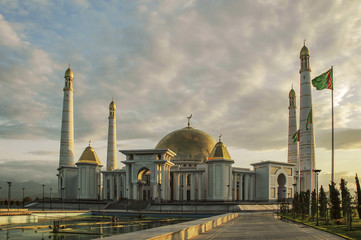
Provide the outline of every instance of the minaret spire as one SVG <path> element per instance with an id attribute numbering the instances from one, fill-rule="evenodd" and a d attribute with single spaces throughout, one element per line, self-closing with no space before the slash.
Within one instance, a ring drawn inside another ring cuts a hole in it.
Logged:
<path id="1" fill-rule="evenodd" d="M 74 140 L 73 107 L 73 73 L 71 69 L 69 63 L 69 68 L 66 70 L 64 78 L 65 78 L 65 85 L 63 89 L 64 93 L 63 104 L 62 120 L 61 131 L 60 152 L 59 163 L 59 168 L 65 166 L 74 166 Z"/>
<path id="2" fill-rule="evenodd" d="M 288 134 L 288 162 L 298 164 L 298 151 L 297 130 L 296 104 L 296 94 L 292 85 L 292 88 L 289 93 L 289 122 L 288 127 L 289 125 Z M 298 165 L 295 170 L 298 171 Z M 293 137 L 296 136 L 296 138 Z"/>
<path id="3" fill-rule="evenodd" d="M 310 190 L 312 192 L 314 189 L 314 185 L 315 181 L 314 176 L 313 169 L 315 169 L 315 149 L 314 128 L 313 119 L 309 127 L 306 127 L 310 113 L 312 110 L 312 104 L 311 77 L 310 75 L 311 71 L 309 60 L 310 52 L 306 46 L 304 45 L 301 50 L 300 55 L 300 61 L 301 65 L 300 72 L 300 123 L 299 127 L 300 131 L 300 136 L 299 149 L 301 181 L 299 182 L 300 187 L 299 190 L 304 191 Z"/>
<path id="4" fill-rule="evenodd" d="M 77 194 L 77 168 L 74 163 L 74 128 L 73 105 L 73 73 L 69 64 L 69 68 L 66 71 L 64 76 L 65 80 L 65 85 L 63 89 L 64 93 L 63 103 L 62 120 L 61 129 L 60 150 L 58 174 L 58 192 L 59 196 L 63 199 L 75 198 Z"/>
<path id="5" fill-rule="evenodd" d="M 108 133 L 108 140 L 107 159 L 106 171 L 111 171 L 117 169 L 117 165 L 116 138 L 116 105 L 113 98 L 109 106 L 109 115 L 108 120 L 109 118 Z"/>

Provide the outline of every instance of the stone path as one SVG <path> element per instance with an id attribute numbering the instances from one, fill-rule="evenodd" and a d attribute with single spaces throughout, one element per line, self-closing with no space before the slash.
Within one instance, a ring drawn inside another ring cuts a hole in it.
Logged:
<path id="1" fill-rule="evenodd" d="M 254 213 L 243 213 L 238 217 L 233 220 L 211 230 L 196 237 L 192 238 L 192 240 L 207 239 L 223 239 L 227 240 L 236 239 L 306 239 L 325 239 L 329 240 L 338 239 L 344 239 L 337 236 L 309 227 L 303 225 L 290 222 L 286 222 L 276 219 L 273 213 L 264 213 L 256 212 Z"/>

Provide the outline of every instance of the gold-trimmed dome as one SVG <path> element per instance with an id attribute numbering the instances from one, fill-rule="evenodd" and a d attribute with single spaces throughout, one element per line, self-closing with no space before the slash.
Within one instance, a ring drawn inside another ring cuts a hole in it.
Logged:
<path id="1" fill-rule="evenodd" d="M 310 56 L 310 52 L 308 48 L 304 45 L 301 50 L 300 53 L 300 57 L 306 55 Z"/>
<path id="2" fill-rule="evenodd" d="M 94 149 L 90 146 L 88 146 L 84 151 L 81 156 L 78 162 L 85 163 L 95 163 L 99 165 L 102 165 Z"/>
<path id="3" fill-rule="evenodd" d="M 207 159 L 210 160 L 220 159 L 225 160 L 231 160 L 230 154 L 229 153 L 226 147 L 223 142 L 219 141 L 214 147 L 211 153 L 209 158 Z"/>
<path id="4" fill-rule="evenodd" d="M 216 143 L 216 140 L 212 136 L 205 132 L 191 127 L 186 127 L 181 129 L 174 131 L 162 138 L 156 146 L 155 149 L 169 149 L 178 154 L 171 160 L 179 160 L 183 161 L 192 160 L 196 160 L 200 162 L 206 160 L 209 156 L 212 150 Z"/>
<path id="5" fill-rule="evenodd" d="M 66 70 L 65 75 L 64 77 L 67 78 L 68 77 L 73 78 L 73 73 L 69 65 L 69 68 Z"/>
<path id="6" fill-rule="evenodd" d="M 109 109 L 116 109 L 116 105 L 114 101 L 112 100 L 109 106 Z"/>
<path id="7" fill-rule="evenodd" d="M 295 98 L 296 96 L 296 94 L 294 90 L 295 89 L 291 89 L 289 93 L 289 98 Z"/>

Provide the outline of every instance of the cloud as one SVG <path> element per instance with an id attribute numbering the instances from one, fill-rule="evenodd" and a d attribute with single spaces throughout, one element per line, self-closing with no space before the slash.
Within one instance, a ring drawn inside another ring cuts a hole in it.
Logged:
<path id="1" fill-rule="evenodd" d="M 12 48 L 16 47 L 20 47 L 24 44 L 18 35 L 9 22 L 8 23 L 0 13 L 0 34 L 1 36 L 0 41 L 0 45 L 2 45 L 8 47 L 12 47 Z"/>
<path id="2" fill-rule="evenodd" d="M 361 106 L 359 53 L 361 49 L 360 3 L 352 2 L 346 3 L 335 1 L 329 3 L 306 1 L 293 2 L 235 1 L 190 1 L 123 1 L 118 3 L 85 1 L 53 3 L 49 2 L 37 2 L 1 1 L 2 14 L 0 24 L 0 52 L 3 57 L 0 61 L 0 89 L 8 92 L 0 97 L 0 132 L 3 139 L 60 139 L 60 133 L 64 79 L 63 75 L 70 61 L 74 74 L 74 108 L 75 144 L 90 140 L 105 141 L 107 137 L 108 107 L 113 96 L 117 106 L 117 136 L 121 146 L 140 146 L 137 141 L 148 145 L 143 148 L 151 148 L 164 136 L 170 132 L 186 126 L 186 116 L 193 112 L 192 125 L 216 137 L 222 132 L 225 144 L 235 149 L 245 149 L 253 152 L 282 151 L 287 147 L 288 93 L 293 83 L 299 102 L 299 51 L 305 38 L 311 52 L 312 77 L 324 72 L 333 64 L 335 80 L 335 104 L 336 148 L 342 149 L 359 148 L 360 144 L 357 134 L 360 130 Z M 330 115 L 330 91 L 313 91 L 313 97 L 317 147 L 329 149 Z M 46 154 L 45 149 L 34 149 L 30 154 Z M 318 12 L 328 13 L 321 17 Z"/>
<path id="3" fill-rule="evenodd" d="M 56 179 L 57 170 L 57 163 L 53 162 L 46 161 L 32 160 L 22 160 L 24 161 L 16 160 L 17 161 L 11 160 L 1 160 L 0 165 L 0 174 L 2 179 L 7 179 L 7 181 L 14 181 L 23 182 L 31 180 L 39 182 L 47 182 L 51 179 Z"/>
<path id="4" fill-rule="evenodd" d="M 343 129 L 335 129 L 335 149 L 341 149 L 345 150 L 356 149 L 360 149 L 361 147 L 361 129 L 350 129 L 347 128 Z M 331 140 L 332 136 L 331 135 L 331 130 L 322 130 L 317 137 L 317 147 L 318 147 L 330 150 L 332 149 Z"/>

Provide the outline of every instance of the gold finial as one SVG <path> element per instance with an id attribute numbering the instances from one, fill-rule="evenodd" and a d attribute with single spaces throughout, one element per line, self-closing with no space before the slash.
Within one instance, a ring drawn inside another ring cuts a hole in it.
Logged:
<path id="1" fill-rule="evenodd" d="M 293 88 L 293 82 L 292 84 L 292 90 Z"/>
<path id="2" fill-rule="evenodd" d="M 305 47 L 306 38 L 304 40 L 304 45 Z"/>
<path id="3" fill-rule="evenodd" d="M 188 120 L 188 127 L 190 127 L 190 120 L 192 117 L 192 113 L 188 118 L 187 116 Z"/>
<path id="4" fill-rule="evenodd" d="M 91 143 L 92 140 L 90 138 L 89 143 L 89 147 L 91 147 L 90 143 Z"/>
<path id="5" fill-rule="evenodd" d="M 220 133 L 219 138 L 219 142 L 221 142 L 222 133 L 221 135 Z"/>

